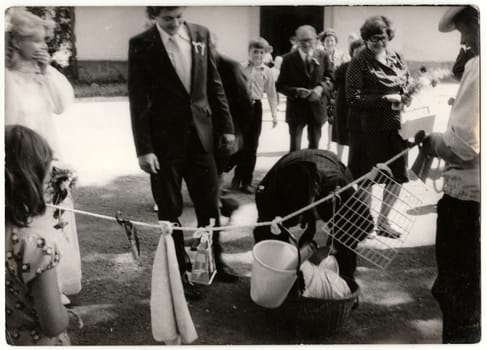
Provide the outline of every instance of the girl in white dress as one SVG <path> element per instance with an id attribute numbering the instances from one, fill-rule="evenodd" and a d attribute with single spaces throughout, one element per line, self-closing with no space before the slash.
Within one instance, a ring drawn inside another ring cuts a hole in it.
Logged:
<path id="1" fill-rule="evenodd" d="M 5 125 L 18 124 L 29 128 L 35 131 L 46 139 L 53 150 L 55 161 L 52 165 L 59 169 L 66 168 L 61 157 L 53 118 L 53 114 L 61 114 L 69 104 L 73 103 L 74 95 L 72 86 L 65 77 L 50 65 L 51 58 L 47 50 L 46 38 L 50 36 L 54 27 L 54 22 L 43 19 L 21 8 L 11 8 L 6 15 L 6 59 L 5 82 Z M 59 226 L 59 220 L 54 218 L 54 209 L 48 208 L 45 214 L 37 217 L 33 221 L 29 229 L 38 230 L 49 233 L 56 240 L 62 256 L 61 262 L 57 267 L 60 290 L 65 294 L 69 295 L 78 293 L 81 289 L 81 263 L 75 218 L 74 214 L 70 212 L 63 212 L 62 221 L 66 224 Z M 59 205 L 73 208 L 71 193 L 68 189 L 68 195 Z M 65 297 L 64 302 L 69 304 L 69 300 Z"/>

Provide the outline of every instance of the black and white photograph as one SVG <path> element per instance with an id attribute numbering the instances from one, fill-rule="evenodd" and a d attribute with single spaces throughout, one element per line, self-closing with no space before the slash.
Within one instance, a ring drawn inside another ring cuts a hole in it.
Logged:
<path id="1" fill-rule="evenodd" d="M 173 0 L 147 3 L 20 2 L 3 4 L 4 44 L 3 97 L 4 145 L 4 289 L 2 345 L 95 346 L 199 345 L 290 346 L 445 344 L 482 345 L 481 213 L 481 54 L 481 35 L 483 7 L 479 1 L 431 3 L 288 1 L 206 2 Z"/>

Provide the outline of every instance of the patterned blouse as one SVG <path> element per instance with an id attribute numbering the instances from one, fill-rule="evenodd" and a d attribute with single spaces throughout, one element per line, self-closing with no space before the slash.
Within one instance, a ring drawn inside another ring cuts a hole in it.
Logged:
<path id="1" fill-rule="evenodd" d="M 350 107 L 350 116 L 351 128 L 356 128 L 359 124 L 364 131 L 381 130 L 398 130 L 401 126 L 401 115 L 400 110 L 392 109 L 392 104 L 384 99 L 383 96 L 389 94 L 403 94 L 407 89 L 409 78 L 409 73 L 405 64 L 397 53 L 387 51 L 386 61 L 387 65 L 382 63 L 377 60 L 374 53 L 369 48 L 364 48 L 357 56 L 353 58 L 348 67 L 346 78 L 346 94 Z"/>
<path id="2" fill-rule="evenodd" d="M 31 282 L 46 271 L 55 267 L 60 259 L 60 255 L 55 244 L 47 239 L 37 234 L 24 232 L 21 228 L 6 227 L 5 234 L 6 238 L 5 249 L 6 263 L 5 261 L 6 272 L 5 279 L 6 317 L 7 339 L 13 345 L 69 345 L 69 339 L 65 333 L 55 337 L 50 338 L 43 334 L 39 322 L 32 297 Z"/>

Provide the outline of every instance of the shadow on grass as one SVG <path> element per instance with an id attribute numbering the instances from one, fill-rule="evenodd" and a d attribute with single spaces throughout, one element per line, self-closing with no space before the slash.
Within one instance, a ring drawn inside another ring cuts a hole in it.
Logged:
<path id="1" fill-rule="evenodd" d="M 362 269 L 357 273 L 358 281 L 362 288 L 361 302 L 359 306 L 336 334 L 326 337 L 319 335 L 320 322 L 327 322 L 327 319 L 317 321 L 315 336 L 300 336 L 291 314 L 286 313 L 287 308 L 266 309 L 254 304 L 249 297 L 250 279 L 242 278 L 234 284 L 216 282 L 211 286 L 201 288 L 203 295 L 201 300 L 190 303 L 190 311 L 199 336 L 196 344 L 216 345 L 297 344 L 358 344 L 391 343 L 403 344 L 424 343 L 436 343 L 440 342 L 439 329 L 434 327 L 422 328 L 417 325 L 430 320 L 439 320 L 440 314 L 430 294 L 428 287 L 432 281 L 434 269 L 428 258 L 432 250 L 432 246 L 419 249 L 401 251 L 391 269 L 391 273 L 388 277 L 380 271 L 369 269 Z M 150 332 L 150 313 L 148 301 L 150 297 L 150 271 L 142 271 L 126 282 L 115 274 L 111 277 L 86 283 L 78 302 L 84 307 L 92 305 L 93 310 L 99 304 L 110 305 L 105 308 L 105 312 L 112 317 L 102 317 L 100 311 L 95 314 L 89 314 L 89 306 L 83 316 L 88 323 L 83 330 L 75 332 L 72 336 L 77 345 L 148 345 L 155 344 Z M 392 289 L 397 295 L 402 294 L 406 296 L 403 301 L 393 305 L 381 304 Z M 411 266 L 407 264 L 412 253 L 418 256 Z M 103 265 L 96 270 L 104 269 Z"/>
<path id="2" fill-rule="evenodd" d="M 189 303 L 190 311 L 199 336 L 196 344 L 217 345 L 229 344 L 242 345 L 269 344 L 363 344 L 386 343 L 439 343 L 441 339 L 439 327 L 440 312 L 429 291 L 435 275 L 434 246 L 399 249 L 396 257 L 386 272 L 364 266 L 360 260 L 357 279 L 362 291 L 360 306 L 353 313 L 343 329 L 331 337 L 319 337 L 303 338 L 296 335 L 294 321 L 280 310 L 268 310 L 255 305 L 250 298 L 250 279 L 243 277 L 235 284 L 215 282 L 211 286 L 201 287 L 203 299 Z M 79 312 L 86 322 L 82 330 L 73 330 L 70 334 L 74 345 L 155 345 L 151 332 L 149 302 L 152 261 L 159 237 L 157 229 L 140 228 L 142 266 L 138 266 L 131 260 L 129 246 L 123 230 L 115 223 L 77 214 L 77 223 L 82 257 L 83 277 L 83 288 L 80 294 L 74 297 L 73 309 Z M 156 215 L 152 211 L 152 198 L 147 176 L 123 176 L 102 187 L 77 187 L 75 194 L 75 208 L 113 216 L 118 209 L 134 219 L 149 222 L 156 222 Z M 231 253 L 246 252 L 252 249 L 253 241 L 250 228 L 247 234 L 225 244 L 225 251 Z M 252 203 L 254 196 L 237 194 L 243 203 Z M 193 209 L 185 207 L 185 216 L 193 216 Z"/>

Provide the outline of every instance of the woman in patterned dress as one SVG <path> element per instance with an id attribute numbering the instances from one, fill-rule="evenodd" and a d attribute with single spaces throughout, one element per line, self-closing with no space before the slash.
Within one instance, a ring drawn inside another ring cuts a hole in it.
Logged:
<path id="1" fill-rule="evenodd" d="M 33 218 L 44 213 L 45 207 L 43 188 L 48 175 L 53 155 L 50 147 L 42 137 L 30 129 L 17 125 L 6 127 L 5 132 L 5 258 L 6 273 L 5 278 L 6 333 L 8 343 L 12 345 L 71 345 L 66 330 L 69 320 L 67 311 L 62 304 L 57 279 L 56 266 L 61 258 L 54 240 L 46 232 L 27 229 Z"/>
<path id="2" fill-rule="evenodd" d="M 410 104 L 411 100 L 407 93 L 409 82 L 409 73 L 403 59 L 399 54 L 388 49 L 387 45 L 394 36 L 391 20 L 383 16 L 374 16 L 367 19 L 361 28 L 361 35 L 366 47 L 357 54 L 349 64 L 346 75 L 346 93 L 349 106 L 351 135 L 350 140 L 349 168 L 356 179 L 370 171 L 376 164 L 385 162 L 405 149 L 407 144 L 398 133 L 401 127 L 401 110 L 404 104 Z M 407 154 L 389 165 L 394 181 L 385 184 L 384 194 L 379 215 L 377 219 L 377 234 L 391 238 L 399 238 L 400 234 L 392 228 L 388 220 L 388 216 L 401 191 L 401 184 L 408 181 L 407 170 Z"/>

